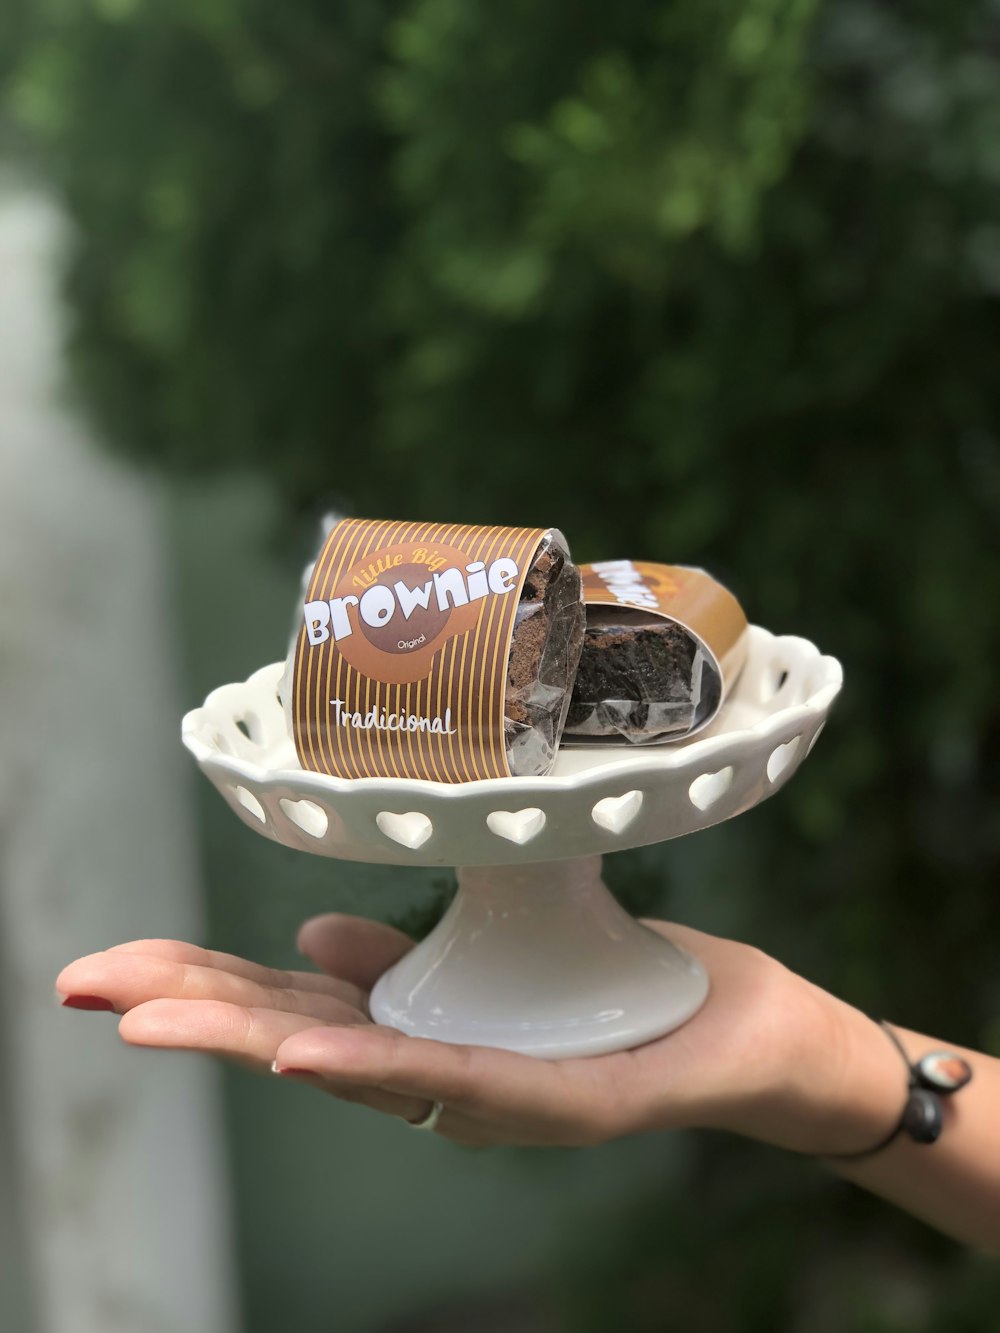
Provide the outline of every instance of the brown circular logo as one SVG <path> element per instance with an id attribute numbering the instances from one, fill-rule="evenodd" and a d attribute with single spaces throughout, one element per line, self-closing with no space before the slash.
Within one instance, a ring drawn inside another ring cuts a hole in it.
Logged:
<path id="1" fill-rule="evenodd" d="M 411 563 L 399 565 L 378 575 L 371 588 L 364 593 L 366 617 L 358 617 L 360 631 L 374 647 L 385 653 L 404 654 L 420 650 L 433 643 L 446 626 L 451 610 L 440 610 L 435 593 L 433 579 L 426 566 Z M 404 584 L 406 591 L 401 599 L 394 590 L 397 583 Z M 370 619 L 380 619 L 384 623 L 372 625 Z M 375 588 L 385 589 L 383 594 L 374 593 Z"/>
<path id="2" fill-rule="evenodd" d="M 367 553 L 338 579 L 334 596 L 346 603 L 351 632 L 338 638 L 336 650 L 350 666 L 371 679 L 387 683 L 407 683 L 423 679 L 431 669 L 432 661 L 450 639 L 468 632 L 477 624 L 487 599 L 469 594 L 467 564 L 472 563 L 467 553 L 445 543 L 418 543 L 402 542 Z"/>

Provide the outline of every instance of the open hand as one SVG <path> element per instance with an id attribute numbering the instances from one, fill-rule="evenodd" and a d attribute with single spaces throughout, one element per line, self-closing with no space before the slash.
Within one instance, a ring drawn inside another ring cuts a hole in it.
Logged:
<path id="1" fill-rule="evenodd" d="M 463 1046 L 410 1037 L 371 1022 L 367 1000 L 377 978 L 412 946 L 411 939 L 392 928 L 351 916 L 326 915 L 303 925 L 298 948 L 322 970 L 283 972 L 179 941 L 135 941 L 77 960 L 60 973 L 56 989 L 70 1007 L 112 1010 L 120 1015 L 120 1036 L 133 1045 L 207 1051 L 308 1083 L 334 1096 L 413 1122 L 423 1118 L 435 1101 L 444 1104 L 435 1132 L 461 1144 L 587 1145 L 653 1129 L 700 1127 L 727 1129 L 805 1153 L 851 1153 L 877 1140 L 898 1116 L 898 1088 L 858 1101 L 858 1075 L 887 1068 L 882 1037 L 868 1019 L 754 948 L 656 920 L 644 923 L 699 956 L 709 971 L 712 989 L 704 1008 L 677 1031 L 628 1051 L 556 1062 L 480 1046 Z"/>

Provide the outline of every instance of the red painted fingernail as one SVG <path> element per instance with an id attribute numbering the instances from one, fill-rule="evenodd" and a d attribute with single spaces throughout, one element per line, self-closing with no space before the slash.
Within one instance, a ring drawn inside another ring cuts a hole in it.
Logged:
<path id="1" fill-rule="evenodd" d="M 95 1011 L 114 1011 L 114 1004 L 103 997 L 91 995 L 69 995 L 62 1000 L 63 1006 L 82 1010 Z"/>
<path id="2" fill-rule="evenodd" d="M 316 1077 L 315 1071 L 289 1066 L 281 1066 L 275 1061 L 272 1065 L 272 1072 L 280 1076 L 297 1077 Z"/>

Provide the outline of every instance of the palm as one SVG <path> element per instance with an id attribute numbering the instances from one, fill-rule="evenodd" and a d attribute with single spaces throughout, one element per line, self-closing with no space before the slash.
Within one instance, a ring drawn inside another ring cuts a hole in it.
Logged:
<path id="1" fill-rule="evenodd" d="M 713 988 L 705 1007 L 680 1030 L 636 1049 L 598 1057 L 548 1061 L 483 1047 L 464 1047 L 408 1038 L 370 1022 L 367 1000 L 375 980 L 412 945 L 409 939 L 394 929 L 354 917 L 326 916 L 305 924 L 299 946 L 323 971 L 282 972 L 177 941 L 138 941 L 75 961 L 61 973 L 56 986 L 63 995 L 101 996 L 121 1015 L 120 1035 L 131 1044 L 202 1050 L 304 1078 L 333 1094 L 409 1120 L 421 1118 L 434 1100 L 446 1104 L 439 1131 L 462 1143 L 585 1144 L 641 1130 L 688 1124 L 729 1124 L 733 1117 L 763 1116 L 764 1136 L 779 1142 L 765 1090 L 774 1080 L 775 1062 L 793 1057 L 798 1026 L 795 1015 L 811 987 L 757 951 L 681 927 L 648 922 L 693 951 L 707 964 Z M 762 1044 L 761 1033 L 774 1033 L 776 1022 L 784 1038 Z M 789 986 L 800 988 L 789 1005 Z"/>

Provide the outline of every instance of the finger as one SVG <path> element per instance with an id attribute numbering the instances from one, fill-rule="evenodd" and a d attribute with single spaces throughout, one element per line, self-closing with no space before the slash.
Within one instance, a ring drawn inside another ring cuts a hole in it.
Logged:
<path id="1" fill-rule="evenodd" d="M 272 968 L 226 953 L 208 949 L 181 941 L 165 939 L 152 939 L 128 942 L 113 947 L 105 952 L 137 954 L 173 962 L 214 968 L 273 988 L 291 988 L 336 994 L 362 1008 L 365 1000 L 365 993 L 351 982 L 306 971 L 290 971 Z"/>
<path id="2" fill-rule="evenodd" d="M 234 1060 L 263 1072 L 273 1070 L 276 1052 L 283 1040 L 298 1031 L 315 1027 L 315 1020 L 295 1014 L 214 1001 L 157 999 L 138 1006 L 123 1016 L 118 1027 L 123 1040 L 133 1045 L 160 1048 L 195 1050 Z M 377 1110 L 411 1120 L 420 1119 L 428 1109 L 426 1101 L 384 1093 L 360 1092 L 347 1086 L 336 1088 L 324 1085 L 324 1090 L 345 1101 L 362 1102 Z"/>
<path id="3" fill-rule="evenodd" d="M 124 1041 L 132 1045 L 155 1048 L 195 1050 L 235 1059 L 260 1070 L 269 1072 L 280 1044 L 297 1031 L 314 1027 L 315 1020 L 295 1014 L 210 1000 L 201 1001 L 166 999 L 155 999 L 130 1010 L 119 1022 L 119 1032 Z"/>
<path id="4" fill-rule="evenodd" d="M 326 973 L 345 979 L 368 991 L 382 974 L 413 947 L 414 941 L 407 935 L 393 927 L 351 915 L 332 913 L 307 920 L 300 929 L 297 942 L 299 950 Z"/>
<path id="5" fill-rule="evenodd" d="M 125 1042 L 138 1047 L 197 1051 L 232 1060 L 261 1072 L 270 1072 L 282 1043 L 301 1030 L 315 1030 L 314 1020 L 285 1012 L 250 1008 L 214 1001 L 156 999 L 132 1009 L 120 1019 L 119 1032 Z M 431 1109 L 427 1100 L 332 1084 L 309 1076 L 307 1080 L 337 1098 L 407 1120 L 420 1120 Z M 461 1116 L 445 1111 L 438 1121 L 438 1131 L 455 1141 L 472 1147 L 506 1141 L 489 1127 L 480 1126 Z"/>
<path id="6" fill-rule="evenodd" d="M 406 1036 L 390 1028 L 372 1025 L 364 1028 L 319 1028 L 290 1037 L 278 1051 L 277 1065 L 306 1070 L 337 1083 L 380 1089 L 444 1104 L 447 1108 L 476 1120 L 506 1127 L 511 1133 L 567 1143 L 600 1141 L 622 1131 L 614 1126 L 616 1100 L 610 1080 L 601 1079 L 599 1061 L 582 1059 L 554 1062 L 487 1047 L 456 1045 Z"/>
<path id="7" fill-rule="evenodd" d="M 368 1015 L 340 995 L 289 987 L 265 985 L 212 968 L 173 962 L 143 955 L 118 952 L 107 952 L 83 958 L 69 965 L 57 978 L 56 990 L 65 996 L 81 995 L 102 997 L 120 1013 L 154 999 L 214 1000 L 250 1008 L 269 1009 L 294 1013 L 322 1022 L 343 1022 L 362 1021 Z M 328 978 L 326 983 L 336 991 L 340 983 Z"/>

